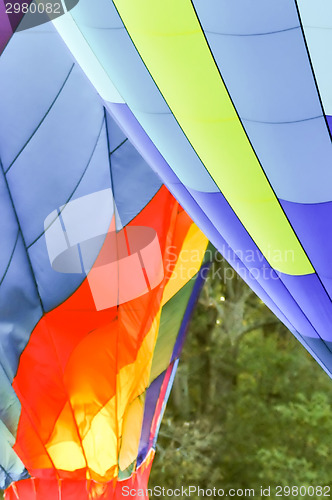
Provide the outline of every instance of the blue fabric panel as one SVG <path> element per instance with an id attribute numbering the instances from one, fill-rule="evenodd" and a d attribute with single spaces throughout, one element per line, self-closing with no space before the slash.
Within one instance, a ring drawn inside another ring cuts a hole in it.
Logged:
<path id="1" fill-rule="evenodd" d="M 1 403 L 0 414 L 0 422 L 2 422 L 10 434 L 14 436 L 16 432 L 18 421 L 19 419 L 21 406 L 18 398 L 11 384 L 12 382 L 8 377 L 7 373 L 6 373 L 3 368 L 0 364 L 0 399 Z M 1 446 L 0 449 L 1 452 Z"/>
<path id="2" fill-rule="evenodd" d="M 0 59 L 0 93 L 2 97 L 0 101 L 0 146 L 3 165 L 6 170 L 34 131 L 36 126 L 40 122 L 52 103 L 71 68 L 73 62 L 65 46 L 61 42 L 57 33 L 52 29 L 52 25 L 47 26 L 47 33 L 45 25 L 30 32 L 18 32 L 11 40 Z M 41 60 L 43 64 L 43 71 L 41 74 Z M 59 53 L 59 57 L 54 56 Z"/>
<path id="3" fill-rule="evenodd" d="M 150 434 L 152 422 L 154 415 L 156 406 L 159 396 L 162 384 L 165 377 L 166 372 L 163 372 L 153 381 L 146 391 L 144 412 L 142 428 L 139 446 L 138 450 L 137 463 L 138 467 L 144 460 L 149 449 Z"/>
<path id="4" fill-rule="evenodd" d="M 138 109 L 145 110 L 150 113 L 170 113 L 169 108 L 146 69 L 140 57 L 131 41 L 113 4 L 110 0 L 99 0 L 93 4 L 88 0 L 81 0 L 76 8 L 70 13 L 77 23 L 84 36 L 98 57 L 107 73 L 112 76 L 112 80 L 116 88 L 121 88 L 121 95 L 126 101 L 129 96 L 132 106 Z M 116 47 L 116 50 L 110 50 L 110 47 Z M 135 79 L 131 78 L 134 73 Z"/>
<path id="5" fill-rule="evenodd" d="M 273 187 L 279 197 L 290 201 L 312 203 L 331 200 L 330 186 L 332 181 L 332 170 L 330 166 L 332 159 L 332 146 L 316 87 L 294 4 L 272 0 L 263 7 L 262 2 L 250 3 L 250 14 L 243 17 L 239 16 L 239 2 L 224 2 L 195 0 L 195 5 L 212 52 L 239 115 L 243 123 L 254 148 Z M 275 27 L 272 14 L 269 19 L 261 13 L 267 13 L 267 9 L 274 9 L 283 14 L 284 24 L 280 16 L 276 16 Z M 223 9 L 218 16 L 222 26 L 216 27 L 216 9 L 220 9 L 221 3 Z M 241 17 L 241 27 L 240 32 L 237 19 Z M 260 24 L 257 32 L 257 18 Z M 229 26 L 224 25 L 226 18 Z"/>
<path id="6" fill-rule="evenodd" d="M 308 204 L 290 203 L 281 199 L 281 204 L 302 244 L 316 271 L 322 279 L 325 277 L 332 278 L 332 268 L 331 264 L 332 248 L 332 202 L 317 204 Z"/>
<path id="7" fill-rule="evenodd" d="M 267 124 L 244 121 L 244 125 L 273 188 L 280 199 L 300 203 L 318 203 L 332 200 L 330 185 L 332 184 L 332 170 L 331 166 L 332 158 L 332 147 L 324 117 L 290 124 Z"/>
<path id="8" fill-rule="evenodd" d="M 31 244 L 41 233 L 46 216 L 70 198 L 75 187 L 79 182 L 94 150 L 100 131 L 103 119 L 103 110 L 96 100 L 96 96 L 83 76 L 80 69 L 75 67 L 56 104 L 31 141 L 18 158 L 7 174 L 7 178 L 21 223 L 27 245 Z M 99 158 L 99 171 L 109 171 L 106 136 L 104 132 L 104 156 L 102 150 Z M 78 90 L 84 100 L 84 106 L 81 105 L 81 100 L 76 98 Z M 34 94 L 31 98 L 35 97 L 35 104 L 38 105 L 38 95 Z"/>
<path id="9" fill-rule="evenodd" d="M 307 58 L 300 28 L 289 31 L 259 36 L 232 36 L 212 34 L 207 34 L 208 40 L 227 87 L 241 118 L 263 122 L 281 123 L 298 121 L 323 115 Z"/>
<path id="10" fill-rule="evenodd" d="M 151 139 L 159 148 L 165 159 L 172 167 L 173 170 L 183 184 L 194 189 L 209 192 L 218 192 L 219 189 L 209 173 L 198 158 L 192 146 L 188 149 L 188 142 L 183 133 L 179 133 L 178 127 L 174 127 L 174 118 L 172 114 L 150 114 L 143 112 L 136 112 L 134 109 L 134 114 L 137 119 L 148 132 Z"/>
<path id="11" fill-rule="evenodd" d="M 147 164 L 128 140 L 111 155 L 111 165 L 113 185 L 113 190 L 115 202 L 121 222 L 123 226 L 127 225 L 131 220 L 135 218 L 153 197 L 162 186 L 162 181 Z"/>
<path id="12" fill-rule="evenodd" d="M 172 371 L 168 383 L 165 395 L 163 400 L 162 409 L 160 413 L 158 423 L 154 437 L 152 441 L 150 441 L 150 446 L 155 447 L 157 441 L 161 423 L 162 421 L 163 416 L 173 384 L 179 362 L 179 359 L 176 359 L 173 364 Z"/>
<path id="13" fill-rule="evenodd" d="M 19 231 L 12 204 L 8 192 L 2 169 L 0 163 L 0 242 L 1 240 L 0 249 L 0 285 L 7 271 L 7 268 L 10 263 L 13 253 L 16 247 Z"/>
<path id="14" fill-rule="evenodd" d="M 33 329 L 42 315 L 42 311 L 35 284 L 33 280 L 30 266 L 28 262 L 26 250 L 20 237 L 8 270 L 0 288 L 0 355 L 1 363 L 8 378 L 12 380 L 15 376 L 20 356 L 26 345 Z"/>
<path id="15" fill-rule="evenodd" d="M 111 186 L 108 143 L 104 118 L 104 109 L 97 94 L 79 68 L 73 65 L 71 57 L 56 32 L 46 32 L 41 28 L 28 32 L 21 32 L 10 53 L 11 58 L 0 65 L 1 84 L 31 104 L 34 112 L 23 106 L 23 128 L 17 126 L 16 119 L 21 120 L 21 101 L 13 99 L 10 106 L 2 110 L 9 123 L 15 123 L 17 130 L 25 130 L 24 138 L 14 136 L 17 140 L 7 162 L 7 170 L 11 162 L 31 135 L 31 139 L 8 170 L 7 179 L 26 243 L 29 248 L 29 253 L 45 310 L 50 310 L 71 295 L 84 279 L 85 275 L 65 274 L 57 273 L 51 267 L 43 234 L 45 218 L 54 210 L 72 200 Z M 0 130 L 0 140 L 11 148 L 10 138 L 13 131 L 10 126 Z M 13 247 L 14 229 L 8 237 L 8 246 L 3 249 L 7 262 L 9 253 Z M 121 138 L 122 133 L 115 133 L 115 123 L 112 129 L 112 138 Z M 58 83 L 57 89 L 47 83 L 49 77 Z M 61 67 L 54 63 L 54 59 L 61 61 Z M 16 63 L 16 67 L 10 66 L 13 59 Z M 58 77 L 55 73 L 61 73 L 61 82 Z M 34 72 L 26 71 L 33 66 Z M 38 86 L 41 81 L 43 88 Z"/>

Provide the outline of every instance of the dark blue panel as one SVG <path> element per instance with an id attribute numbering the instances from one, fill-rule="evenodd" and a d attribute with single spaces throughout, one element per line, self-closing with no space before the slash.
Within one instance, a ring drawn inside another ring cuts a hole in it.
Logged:
<path id="1" fill-rule="evenodd" d="M 162 186 L 162 182 L 160 178 L 147 164 L 128 140 L 127 142 L 111 155 L 111 165 L 113 185 L 113 190 L 116 207 L 123 227 L 136 217 Z"/>
<path id="2" fill-rule="evenodd" d="M 163 382 L 165 377 L 166 371 L 162 373 L 154 380 L 146 391 L 144 412 L 142 428 L 139 446 L 138 450 L 137 463 L 137 467 L 143 461 L 149 448 L 150 434 L 152 422 L 154 415 L 161 388 Z"/>
<path id="3" fill-rule="evenodd" d="M 117 148 L 125 141 L 127 140 L 127 136 L 124 133 L 119 127 L 116 123 L 114 119 L 107 113 L 106 116 L 107 126 L 108 136 L 109 148 L 110 152 L 112 152 Z"/>

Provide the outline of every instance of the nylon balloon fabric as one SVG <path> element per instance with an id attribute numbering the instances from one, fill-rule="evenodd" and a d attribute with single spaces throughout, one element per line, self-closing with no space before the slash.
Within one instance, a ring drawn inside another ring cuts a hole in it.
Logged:
<path id="1" fill-rule="evenodd" d="M 330 257 L 332 248 L 331 229 L 332 150 L 331 145 L 332 103 L 330 54 L 332 12 L 330 3 L 324 0 L 313 3 L 308 0 L 258 0 L 254 2 L 219 0 L 156 0 L 102 0 L 96 5 L 87 0 L 82 0 L 68 15 L 53 21 L 56 28 L 98 90 L 110 112 L 126 131 L 135 146 L 159 174 L 171 191 L 203 231 L 253 289 L 285 324 L 331 376 L 332 362 L 332 294 Z M 87 47 L 91 48 L 104 77 L 97 81 L 93 73 Z"/>
<path id="2" fill-rule="evenodd" d="M 7 499 L 41 500 L 110 499 L 122 498 L 123 486 L 145 491 L 161 419 L 174 377 L 188 321 L 203 280 L 200 270 L 207 244 L 207 239 L 136 150 L 108 112 L 98 94 L 75 61 L 52 25 L 45 24 L 12 34 L 0 58 L 0 155 L 0 205 L 0 344 L 1 348 L 0 389 L 0 480 Z M 188 251 L 195 249 L 195 262 L 188 261 Z"/>

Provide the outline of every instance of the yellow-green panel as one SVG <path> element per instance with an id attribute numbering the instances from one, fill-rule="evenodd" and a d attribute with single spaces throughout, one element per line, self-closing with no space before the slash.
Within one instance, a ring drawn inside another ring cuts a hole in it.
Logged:
<path id="1" fill-rule="evenodd" d="M 312 267 L 276 198 L 264 174 L 248 140 L 214 62 L 190 0 L 113 0 L 144 62 L 148 68 L 176 118 L 207 169 L 241 221 L 273 268 L 285 273 L 295 275 L 308 274 L 314 272 Z"/>

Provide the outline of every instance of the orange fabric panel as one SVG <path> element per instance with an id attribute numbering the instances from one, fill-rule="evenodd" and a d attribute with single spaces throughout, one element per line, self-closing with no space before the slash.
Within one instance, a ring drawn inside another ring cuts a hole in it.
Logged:
<path id="1" fill-rule="evenodd" d="M 119 371 L 135 362 L 143 342 L 160 312 L 163 290 L 171 272 L 166 266 L 171 248 L 173 253 L 180 251 L 181 245 L 192 222 L 164 186 L 128 227 L 148 226 L 157 232 L 165 273 L 162 283 L 145 294 L 130 301 L 107 309 L 97 310 L 87 278 L 74 294 L 54 310 L 46 314 L 37 325 L 21 358 L 17 375 L 14 381 L 14 387 L 21 400 L 22 408 L 15 449 L 31 473 L 37 475 L 41 469 L 46 477 L 54 477 L 55 471 L 51 471 L 52 460 L 45 447 L 53 435 L 55 444 L 61 437 L 53 434 L 56 423 L 61 415 L 63 435 L 72 446 L 82 447 L 82 457 L 77 460 L 79 467 L 75 471 L 61 470 L 55 472 L 61 478 L 69 477 L 78 479 L 92 476 L 81 444 L 95 415 L 117 394 L 116 382 Z M 110 470 L 103 480 L 109 480 Z M 128 390 L 128 406 L 131 397 Z M 106 257 L 101 251 L 101 260 Z M 111 473 L 117 475 L 117 469 Z M 96 265 L 101 265 L 97 258 Z M 145 361 L 150 364 L 151 359 Z"/>

